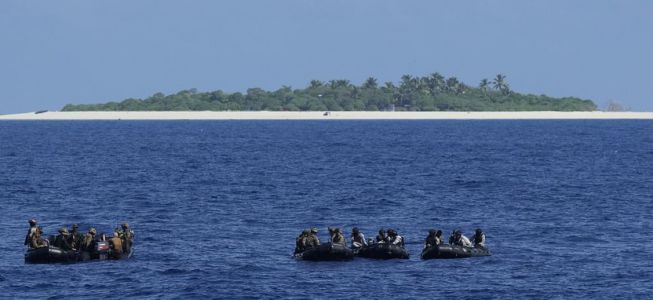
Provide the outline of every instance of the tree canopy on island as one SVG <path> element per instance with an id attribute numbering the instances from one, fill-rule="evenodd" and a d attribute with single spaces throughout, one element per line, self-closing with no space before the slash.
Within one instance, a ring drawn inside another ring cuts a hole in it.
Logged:
<path id="1" fill-rule="evenodd" d="M 427 76 L 419 77 L 403 75 L 399 83 L 387 82 L 380 84 L 376 78 L 370 77 L 358 86 L 345 79 L 325 81 L 313 80 L 303 89 L 293 89 L 286 85 L 274 91 L 267 91 L 260 88 L 250 88 L 245 92 L 226 93 L 220 90 L 209 92 L 198 92 L 195 88 L 168 95 L 157 93 L 145 99 L 130 98 L 120 102 L 112 102 L 97 104 L 66 105 L 62 111 L 248 111 L 431 111 L 592 111 L 598 109 L 594 102 L 573 97 L 554 98 L 543 95 L 521 94 L 511 90 L 504 74 L 498 74 L 493 80 L 483 79 L 476 88 L 466 84 L 453 77 L 447 78 L 438 73 L 433 73 Z"/>

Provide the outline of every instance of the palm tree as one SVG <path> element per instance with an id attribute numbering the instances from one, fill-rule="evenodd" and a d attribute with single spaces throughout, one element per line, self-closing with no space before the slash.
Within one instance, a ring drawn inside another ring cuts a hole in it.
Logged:
<path id="1" fill-rule="evenodd" d="M 369 77 L 364 83 L 362 87 L 365 89 L 375 89 L 379 86 L 378 85 L 377 79 L 373 78 L 374 77 Z"/>
<path id="2" fill-rule="evenodd" d="M 486 79 L 482 79 L 479 85 L 480 90 L 484 92 L 485 93 L 488 89 L 490 83 L 488 79 L 484 78 Z"/>
<path id="3" fill-rule="evenodd" d="M 310 82 L 310 86 L 308 86 L 312 89 L 315 89 L 320 87 L 323 86 L 323 82 L 319 80 L 311 80 Z"/>
<path id="4" fill-rule="evenodd" d="M 396 87 L 393 82 L 385 82 L 384 85 L 385 85 L 384 89 L 385 89 L 389 92 L 394 92 L 396 89 Z"/>
<path id="5" fill-rule="evenodd" d="M 494 80 L 493 79 L 493 84 L 494 88 L 502 92 L 502 94 L 507 95 L 511 92 L 508 84 L 506 81 L 506 76 L 502 74 L 497 74 Z"/>
<path id="6" fill-rule="evenodd" d="M 411 84 L 412 80 L 413 82 L 413 77 L 410 75 L 406 75 L 408 74 L 401 76 L 400 89 L 401 87 L 406 88 L 410 88 Z"/>
<path id="7" fill-rule="evenodd" d="M 448 92 L 452 92 L 457 93 L 460 84 L 459 80 L 455 77 L 449 77 L 446 81 L 446 89 Z"/>
<path id="8" fill-rule="evenodd" d="M 349 87 L 350 85 L 350 81 L 345 79 L 340 79 L 335 81 L 337 87 Z"/>
<path id="9" fill-rule="evenodd" d="M 445 86 L 445 77 L 440 74 L 436 72 L 432 73 L 429 77 L 429 88 L 432 94 L 434 95 L 444 90 Z"/>

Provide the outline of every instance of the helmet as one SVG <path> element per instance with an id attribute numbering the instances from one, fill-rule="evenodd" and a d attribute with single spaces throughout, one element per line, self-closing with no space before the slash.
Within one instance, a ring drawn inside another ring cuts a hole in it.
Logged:
<path id="1" fill-rule="evenodd" d="M 318 229 L 316 227 L 312 227 L 310 231 L 312 233 L 318 233 Z"/>
<path id="2" fill-rule="evenodd" d="M 338 227 L 334 228 L 333 232 L 334 231 L 336 233 L 340 233 L 341 232 L 340 228 L 336 228 Z"/>
<path id="3" fill-rule="evenodd" d="M 302 234 L 306 235 L 310 234 L 311 231 L 308 229 L 304 229 L 306 230 L 303 230 Z"/>
<path id="4" fill-rule="evenodd" d="M 382 228 L 380 229 L 379 230 L 379 234 L 384 234 L 387 232 Z"/>
<path id="5" fill-rule="evenodd" d="M 29 222 L 29 224 L 33 226 L 37 224 L 37 223 L 36 219 L 31 219 L 27 221 Z"/>
<path id="6" fill-rule="evenodd" d="M 72 227 L 74 229 L 78 229 L 78 227 L 79 229 L 78 224 L 73 224 Z"/>
<path id="7" fill-rule="evenodd" d="M 124 223 L 120 226 L 122 226 L 122 228 L 127 229 L 129 228 L 129 224 L 128 223 Z"/>
<path id="8" fill-rule="evenodd" d="M 437 231 L 434 229 L 430 229 L 429 231 L 429 235 L 435 235 Z"/>
<path id="9" fill-rule="evenodd" d="M 64 235 L 68 235 L 69 234 L 68 230 L 64 227 L 63 227 L 59 229 L 58 232 Z"/>
<path id="10" fill-rule="evenodd" d="M 386 232 L 388 232 L 388 235 L 395 235 L 397 234 L 395 230 L 394 229 L 390 229 Z"/>
<path id="11" fill-rule="evenodd" d="M 353 227 L 352 230 L 353 233 L 359 233 L 359 231 L 358 227 Z"/>
<path id="12" fill-rule="evenodd" d="M 442 233 L 442 230 L 437 230 L 436 235 L 442 235 L 443 231 Z"/>
<path id="13" fill-rule="evenodd" d="M 95 228 L 91 227 L 88 232 L 93 235 L 95 235 L 97 232 Z"/>
<path id="14" fill-rule="evenodd" d="M 482 230 L 479 228 L 478 228 L 474 231 L 478 234 L 482 233 Z"/>

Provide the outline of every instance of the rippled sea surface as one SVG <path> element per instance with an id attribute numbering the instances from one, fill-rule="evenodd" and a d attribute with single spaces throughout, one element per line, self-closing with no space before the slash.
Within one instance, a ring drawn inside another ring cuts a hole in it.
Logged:
<path id="1" fill-rule="evenodd" d="M 29 122 L 0 122 L 0 290 L 0 298 L 99 298 L 115 295 L 144 299 L 179 298 L 410 298 L 649 298 L 653 289 L 653 121 L 295 121 Z M 25 265 L 23 244 L 29 218 L 37 218 L 49 234 L 61 226 L 79 223 L 83 230 L 92 225 L 106 231 L 127 220 L 136 232 L 136 252 L 132 260 L 60 265 Z M 348 232 L 356 225 L 370 238 L 381 227 L 396 229 L 407 238 L 411 260 L 380 261 L 360 259 L 348 262 L 302 262 L 290 258 L 298 232 L 313 225 L 321 228 L 320 239 L 326 240 L 326 226 L 342 226 Z M 475 227 L 484 228 L 493 257 L 452 260 L 419 261 L 422 240 L 431 227 L 448 232 L 459 227 L 470 236 Z"/>

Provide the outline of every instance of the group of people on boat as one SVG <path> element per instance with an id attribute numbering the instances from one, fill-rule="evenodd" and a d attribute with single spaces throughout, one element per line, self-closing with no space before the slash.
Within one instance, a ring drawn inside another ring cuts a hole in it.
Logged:
<path id="1" fill-rule="evenodd" d="M 464 235 L 462 231 L 458 229 L 453 231 L 452 232 L 449 237 L 448 242 L 451 245 L 466 247 L 474 247 L 485 248 L 485 241 L 486 241 L 484 232 L 479 228 L 477 228 L 471 240 Z M 441 245 L 445 243 L 444 242 L 442 235 L 443 234 L 442 230 L 430 229 L 428 235 L 425 240 L 424 244 L 424 248 Z"/>
<path id="2" fill-rule="evenodd" d="M 128 223 L 124 223 L 115 229 L 111 238 L 108 238 L 103 234 L 98 235 L 97 230 L 91 226 L 85 234 L 80 233 L 78 224 L 72 224 L 71 229 L 63 227 L 58 230 L 58 235 L 47 238 L 43 238 L 43 228 L 39 226 L 36 219 L 29 220 L 30 227 L 26 235 L 24 244 L 30 249 L 46 247 L 56 247 L 64 251 L 94 252 L 98 241 L 104 241 L 108 242 L 112 255 L 118 258 L 124 253 L 130 251 L 134 237 L 134 232 L 130 228 Z"/>
<path id="3" fill-rule="evenodd" d="M 366 239 L 365 236 L 358 227 L 352 227 L 351 238 L 351 249 L 358 249 L 375 244 L 381 244 L 396 245 L 403 248 L 406 240 L 393 229 L 384 230 L 382 227 L 375 238 Z M 461 230 L 457 229 L 451 232 L 447 244 L 465 247 L 472 247 L 485 248 L 486 239 L 483 230 L 477 227 L 471 240 L 463 234 Z M 320 241 L 317 235 L 318 229 L 314 227 L 310 229 L 306 229 L 297 237 L 296 242 L 295 254 L 300 253 L 310 248 L 320 246 Z M 445 243 L 442 230 L 431 229 L 425 239 L 424 248 L 441 245 Z M 335 228 L 329 227 L 328 230 L 330 237 L 329 241 L 333 244 L 337 244 L 347 247 L 347 242 L 340 228 L 336 227 Z"/>
<path id="4" fill-rule="evenodd" d="M 398 234 L 396 230 L 392 229 L 385 230 L 382 227 L 379 231 L 375 239 L 371 239 L 366 240 L 365 236 L 358 228 L 353 226 L 350 239 L 351 243 L 351 248 L 357 249 L 377 243 L 380 244 L 389 244 L 404 247 L 404 238 Z M 303 230 L 301 234 L 297 237 L 296 242 L 295 254 L 300 253 L 310 248 L 315 247 L 320 245 L 320 241 L 317 236 L 318 230 L 315 226 L 313 228 Z M 330 236 L 329 241 L 330 243 L 347 247 L 347 241 L 343 234 L 341 229 L 337 227 L 328 227 L 328 231 Z"/>

